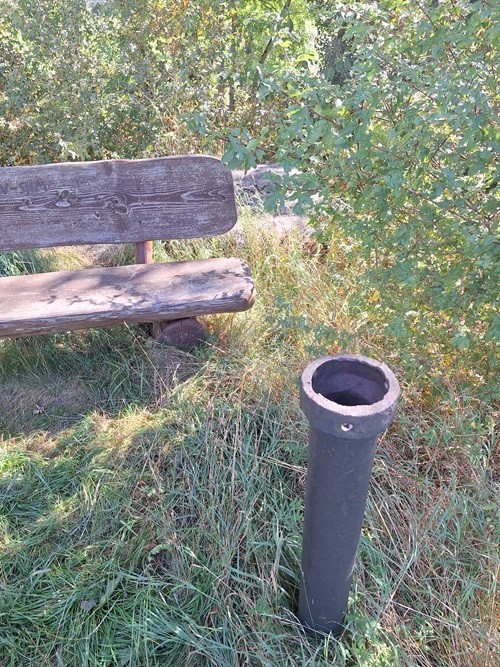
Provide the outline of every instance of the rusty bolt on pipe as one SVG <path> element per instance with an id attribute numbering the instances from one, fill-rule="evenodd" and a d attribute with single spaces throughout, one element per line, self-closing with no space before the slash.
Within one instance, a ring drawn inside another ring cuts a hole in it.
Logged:
<path id="1" fill-rule="evenodd" d="M 305 629 L 310 635 L 340 634 L 344 628 L 344 621 L 355 558 L 360 537 L 377 437 L 390 426 L 394 416 L 400 391 L 396 377 L 386 365 L 366 357 L 339 354 L 320 358 L 308 365 L 302 374 L 300 392 L 302 409 L 309 422 L 309 445 L 307 482 L 302 551 L 302 568 L 297 616 Z"/>

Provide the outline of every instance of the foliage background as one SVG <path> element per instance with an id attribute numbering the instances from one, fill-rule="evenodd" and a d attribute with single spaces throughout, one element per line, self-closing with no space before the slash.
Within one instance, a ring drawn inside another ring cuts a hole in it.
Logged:
<path id="1" fill-rule="evenodd" d="M 498 452 L 495 431 L 498 360 L 497 79 L 495 72 L 500 20 L 497 3 L 460 0 L 351 0 L 106 0 L 0 0 L 0 165 L 202 152 L 218 154 L 233 168 L 278 161 L 286 173 L 266 202 L 271 209 L 290 199 L 315 229 L 314 240 L 297 233 L 279 237 L 262 210 L 237 235 L 201 242 L 155 244 L 155 259 L 168 261 L 235 253 L 249 260 L 260 297 L 245 317 L 211 318 L 212 344 L 191 356 L 158 347 L 137 328 L 82 332 L 0 343 L 0 667 L 213 665 L 419 667 L 488 667 L 498 664 Z M 345 639 L 314 643 L 300 634 L 293 615 L 299 570 L 301 516 L 306 464 L 305 426 L 297 402 L 295 381 L 308 358 L 342 350 L 385 359 L 402 380 L 403 406 L 376 460 Z M 63 249 L 0 256 L 0 273 L 10 274 L 133 261 L 131 249 L 98 251 Z"/>
<path id="2" fill-rule="evenodd" d="M 329 0 L 225 0 L 221 2 L 148 0 L 67 3 L 61 0 L 3 0 L 0 27 L 0 163 L 4 165 L 195 152 L 222 154 L 231 167 L 249 168 L 263 162 L 280 162 L 287 175 L 267 204 L 273 208 L 286 198 L 295 200 L 297 212 L 306 212 L 325 246 L 346 234 L 350 240 L 349 260 L 359 264 L 360 284 L 355 299 L 372 320 L 383 321 L 393 335 L 425 347 L 429 327 L 440 327 L 447 345 L 485 358 L 482 352 L 499 333 L 497 287 L 499 279 L 498 210 L 498 89 L 495 68 L 499 35 L 498 6 L 491 2 L 382 0 L 376 3 Z"/>
<path id="3" fill-rule="evenodd" d="M 498 141 L 500 136 L 497 121 L 498 90 L 495 63 L 498 53 L 498 8 L 487 2 L 455 2 L 423 3 L 382 1 L 377 3 L 355 2 L 325 2 L 315 5 L 322 27 L 348 48 L 351 65 L 345 77 L 345 56 L 336 60 L 343 79 L 341 85 L 332 65 L 318 72 L 279 73 L 275 79 L 264 77 L 260 89 L 263 98 L 281 96 L 288 101 L 279 112 L 279 122 L 274 124 L 276 159 L 289 170 L 280 195 L 297 199 L 296 211 L 313 210 L 313 220 L 325 243 L 334 243 L 339 228 L 353 240 L 351 261 L 364 260 L 362 299 L 375 303 L 373 317 L 381 316 L 396 335 L 412 339 L 426 335 L 427 323 L 442 327 L 452 345 L 459 349 L 480 346 L 500 333 L 497 309 L 499 247 L 498 242 Z M 232 164 L 252 162 L 252 146 L 267 146 L 269 129 L 247 142 L 235 131 L 226 157 Z"/>

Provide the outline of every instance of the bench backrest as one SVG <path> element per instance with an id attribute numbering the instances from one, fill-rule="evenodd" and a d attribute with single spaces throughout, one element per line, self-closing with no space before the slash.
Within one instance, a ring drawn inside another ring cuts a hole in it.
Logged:
<path id="1" fill-rule="evenodd" d="M 189 156 L 131 160 L 116 160 L 0 168 L 0 251 L 66 245 L 137 242 L 155 240 L 204 237 L 221 234 L 232 228 L 237 218 L 231 172 L 217 158 L 194 155 Z"/>

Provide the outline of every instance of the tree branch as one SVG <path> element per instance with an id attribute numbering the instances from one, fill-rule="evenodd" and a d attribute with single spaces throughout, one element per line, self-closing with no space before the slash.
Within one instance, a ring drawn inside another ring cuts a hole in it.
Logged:
<path id="1" fill-rule="evenodd" d="M 291 4 L 291 0 L 285 0 L 285 3 L 280 13 L 280 18 L 278 22 L 275 27 L 275 34 L 271 36 L 259 60 L 259 64 L 262 65 L 265 63 L 274 43 L 276 35 L 279 31 L 284 18 L 287 13 L 289 9 Z"/>

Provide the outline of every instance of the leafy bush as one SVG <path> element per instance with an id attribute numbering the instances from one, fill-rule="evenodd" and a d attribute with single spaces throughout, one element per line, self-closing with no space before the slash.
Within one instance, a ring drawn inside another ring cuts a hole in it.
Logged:
<path id="1" fill-rule="evenodd" d="M 351 260 L 359 266 L 360 281 L 354 299 L 395 334 L 425 339 L 428 321 L 442 328 L 443 338 L 460 350 L 498 336 L 500 325 L 497 314 L 498 250 L 495 222 L 497 182 L 495 155 L 499 137 L 494 105 L 498 94 L 495 75 L 495 46 L 498 42 L 498 8 L 491 2 L 382 0 L 378 2 L 331 0 L 254 0 L 192 3 L 169 0 L 109 0 L 101 3 L 79 0 L 69 5 L 61 0 L 4 0 L 5 9 L 0 18 L 0 164 L 6 165 L 206 151 L 224 154 L 231 167 L 250 167 L 259 162 L 279 161 L 286 169 L 285 186 L 267 201 L 271 207 L 286 197 L 297 200 L 297 211 L 308 210 L 321 241 L 334 247 L 338 229 L 351 238 Z M 320 56 L 311 46 L 317 28 Z"/>
<path id="2" fill-rule="evenodd" d="M 273 205 L 286 196 L 297 199 L 296 211 L 311 210 L 317 231 L 324 243 L 335 243 L 335 232 L 339 227 L 353 238 L 352 261 L 359 262 L 366 289 L 357 294 L 373 305 L 372 316 L 392 314 L 392 330 L 408 335 L 419 330 L 425 337 L 426 319 L 437 320 L 451 343 L 461 349 L 499 334 L 500 324 L 495 308 L 498 280 L 498 244 L 495 226 L 497 179 L 494 157 L 500 135 L 495 120 L 495 46 L 498 42 L 498 10 L 494 3 L 447 0 L 415 3 L 408 0 L 382 0 L 376 3 L 338 0 L 313 4 L 323 27 L 330 20 L 331 35 L 348 43 L 352 67 L 342 86 L 334 84 L 312 63 L 306 73 L 270 71 L 261 81 L 260 94 L 264 100 L 279 98 L 288 102 L 286 108 L 275 116 L 275 127 L 266 127 L 248 143 L 246 129 L 232 131 L 226 157 L 230 165 L 250 165 L 260 158 L 259 149 L 269 146 L 269 136 L 273 137 L 277 159 L 289 174 L 269 204 Z"/>
<path id="3" fill-rule="evenodd" d="M 274 66 L 289 60 L 288 55 L 302 51 L 311 34 L 304 27 L 308 21 L 304 0 L 271 2 L 256 0 L 210 2 L 206 0 L 197 3 L 175 0 L 76 0 L 70 4 L 63 0 L 4 0 L 0 23 L 0 165 L 7 165 L 169 154 L 203 150 L 218 151 L 218 142 L 192 131 L 194 126 L 222 130 L 228 123 L 250 126 L 259 122 L 254 103 L 256 86 L 255 69 L 258 63 Z"/>

